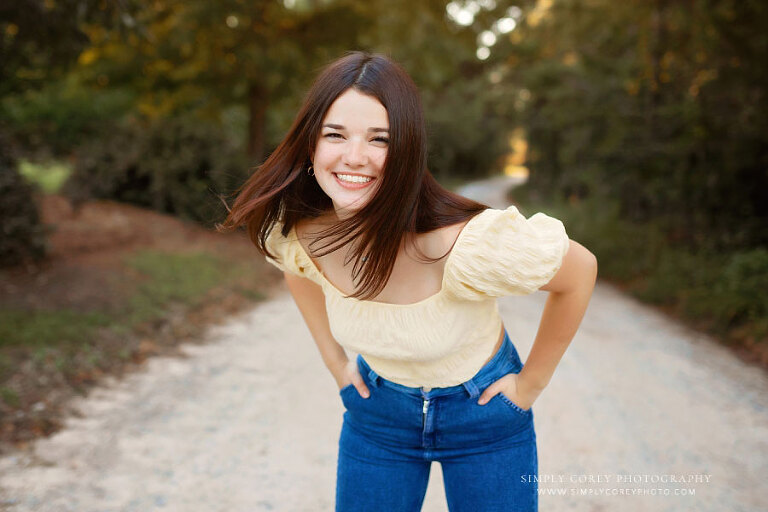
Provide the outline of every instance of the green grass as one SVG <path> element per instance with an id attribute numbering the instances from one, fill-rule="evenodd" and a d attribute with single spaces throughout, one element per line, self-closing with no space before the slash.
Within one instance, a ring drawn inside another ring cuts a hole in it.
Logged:
<path id="1" fill-rule="evenodd" d="M 0 346 L 39 346 L 58 345 L 64 343 L 75 343 L 90 338 L 95 329 L 108 324 L 110 319 L 107 315 L 99 313 L 80 313 L 66 310 L 33 312 L 7 309 L 0 310 Z"/>
<path id="2" fill-rule="evenodd" d="M 2 386 L 4 387 L 0 387 L 0 400 L 2 400 L 8 405 L 12 407 L 18 407 L 20 401 L 18 393 L 14 390 L 6 386 Z"/>
<path id="3" fill-rule="evenodd" d="M 126 320 L 131 324 L 154 318 L 160 315 L 167 304 L 176 301 L 192 305 L 198 304 L 208 290 L 221 283 L 228 277 L 225 263 L 205 252 L 181 254 L 164 252 L 155 250 L 142 250 L 127 256 L 124 260 L 126 264 L 144 275 L 147 279 L 139 285 L 137 293 L 129 300 Z"/>
<path id="4" fill-rule="evenodd" d="M 71 167 L 68 163 L 54 161 L 44 164 L 38 164 L 24 160 L 19 161 L 19 173 L 29 181 L 40 186 L 45 193 L 57 193 L 72 171 Z"/>
<path id="5" fill-rule="evenodd" d="M 130 297 L 121 313 L 111 314 L 97 312 L 81 313 L 67 310 L 34 312 L 10 309 L 0 309 L 0 346 L 16 346 L 37 347 L 33 356 L 44 360 L 47 355 L 46 347 L 86 343 L 91 340 L 96 328 L 107 326 L 119 333 L 126 333 L 139 323 L 161 317 L 170 303 L 179 302 L 188 305 L 197 305 L 204 299 L 206 292 L 215 286 L 234 282 L 237 276 L 250 271 L 242 264 L 228 264 L 205 252 L 189 253 L 172 253 L 153 250 L 141 250 L 126 256 L 125 263 L 144 276 L 135 293 Z M 265 298 L 261 292 L 239 287 L 239 293 L 256 300 Z"/>
<path id="6" fill-rule="evenodd" d="M 6 355 L 0 353 L 0 381 L 5 380 L 6 376 L 10 374 L 14 367 L 15 366 L 12 359 Z"/>
<path id="7" fill-rule="evenodd" d="M 196 307 L 205 301 L 215 300 L 210 292 L 221 287 L 221 293 L 233 292 L 255 300 L 262 300 L 266 297 L 259 289 L 259 273 L 255 271 L 253 262 L 218 258 L 207 252 L 178 253 L 144 249 L 124 255 L 123 260 L 133 277 L 132 288 L 118 290 L 123 307 L 107 311 L 85 313 L 68 310 L 31 312 L 14 309 L 0 309 L 0 403 L 12 409 L 22 408 L 40 399 L 51 386 L 63 386 L 63 391 L 85 394 L 90 382 L 135 357 L 140 338 L 130 335 L 134 332 L 143 336 L 157 328 L 154 322 L 171 314 L 186 313 L 188 306 Z M 102 329 L 109 329 L 102 338 Z"/>
<path id="8" fill-rule="evenodd" d="M 258 290 L 254 290 L 249 288 L 237 287 L 236 291 L 243 296 L 251 300 L 260 301 L 265 300 L 267 296 L 262 292 Z"/>

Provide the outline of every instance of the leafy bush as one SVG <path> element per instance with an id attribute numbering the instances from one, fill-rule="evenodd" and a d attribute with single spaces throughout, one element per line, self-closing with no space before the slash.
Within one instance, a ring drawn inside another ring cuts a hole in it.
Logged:
<path id="1" fill-rule="evenodd" d="M 563 221 L 569 238 L 577 241 L 589 249 L 598 259 L 600 277 L 625 281 L 650 273 L 655 266 L 659 254 L 666 242 L 663 234 L 658 226 L 650 224 L 639 224 L 620 218 L 618 202 L 609 198 L 591 197 L 569 201 L 555 195 L 546 195 L 527 184 L 513 188 L 508 195 L 508 199 L 519 207 L 522 213 L 528 218 L 539 210 Z"/>
<path id="2" fill-rule="evenodd" d="M 10 146 L 0 132 L 0 267 L 10 266 L 42 258 L 46 252 L 45 240 L 46 228 L 41 224 L 33 195 L 34 189 L 19 173 L 16 168 L 16 163 L 10 155 Z"/>
<path id="3" fill-rule="evenodd" d="M 216 194 L 230 192 L 246 178 L 247 162 L 218 127 L 188 117 L 160 120 L 146 127 L 136 122 L 116 126 L 108 132 L 78 148 L 74 172 L 63 188 L 63 193 L 77 202 L 94 198 L 113 199 L 172 214 L 210 226 L 226 212 Z"/>
<path id="4" fill-rule="evenodd" d="M 528 186 L 520 186 L 510 191 L 509 198 L 528 216 L 540 210 L 563 220 L 570 238 L 578 241 L 595 254 L 598 260 L 600 278 L 627 283 L 629 292 L 646 302 L 677 308 L 679 312 L 712 332 L 759 340 L 768 340 L 768 271 L 768 250 L 763 247 L 733 251 L 711 248 L 693 249 L 671 242 L 662 222 L 657 220 L 643 224 L 634 223 L 620 218 L 618 203 L 612 199 L 592 197 L 570 201 L 549 197 L 543 198 Z"/>
<path id="5" fill-rule="evenodd" d="M 721 322 L 738 325 L 747 322 L 755 322 L 763 331 L 763 335 L 768 335 L 768 288 L 768 251 L 764 248 L 757 248 L 749 251 L 738 252 L 731 255 L 714 289 L 714 293 L 718 299 L 715 313 Z"/>
<path id="6" fill-rule="evenodd" d="M 70 74 L 60 80 L 54 81 L 39 89 L 30 89 L 20 93 L 4 97 L 0 102 L 0 115 L 13 129 L 15 137 L 28 154 L 41 158 L 49 158 L 53 156 L 66 156 L 77 146 L 98 134 L 106 124 L 125 115 L 133 103 L 135 93 L 125 88 L 96 89 L 86 86 L 75 74 Z"/>
<path id="7" fill-rule="evenodd" d="M 18 170 L 23 177 L 38 187 L 46 194 L 56 194 L 71 173 L 71 165 L 62 161 L 34 162 L 24 159 L 18 161 Z"/>

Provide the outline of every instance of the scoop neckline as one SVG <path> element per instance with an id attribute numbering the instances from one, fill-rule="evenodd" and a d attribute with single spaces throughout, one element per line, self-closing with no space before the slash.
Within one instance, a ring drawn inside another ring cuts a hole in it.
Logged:
<path id="1" fill-rule="evenodd" d="M 388 303 L 384 302 L 369 300 L 363 300 L 353 297 L 347 297 L 345 293 L 329 280 L 306 251 L 299 240 L 295 228 L 295 223 L 292 227 L 289 234 L 294 242 L 298 245 L 299 249 L 309 262 L 312 267 L 326 284 L 343 300 L 351 300 L 360 303 L 365 303 L 377 306 L 400 308 L 405 308 L 419 306 L 432 301 L 443 295 L 446 289 L 446 281 L 447 271 L 455 253 L 467 229 L 472 222 L 484 212 L 489 209 L 485 209 L 468 220 L 459 233 L 447 257 L 442 276 L 440 289 L 435 293 L 417 302 L 405 304 Z"/>

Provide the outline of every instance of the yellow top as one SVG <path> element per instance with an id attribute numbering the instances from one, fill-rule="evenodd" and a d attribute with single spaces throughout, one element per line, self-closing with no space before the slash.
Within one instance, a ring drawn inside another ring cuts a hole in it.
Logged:
<path id="1" fill-rule="evenodd" d="M 440 292 L 418 302 L 404 305 L 348 298 L 323 275 L 298 240 L 293 228 L 285 238 L 281 233 L 282 225 L 278 222 L 267 237 L 267 245 L 280 261 L 266 257 L 268 261 L 282 270 L 310 279 L 322 287 L 331 330 L 336 341 L 346 349 L 360 354 L 382 378 L 410 387 L 447 387 L 461 384 L 474 376 L 492 354 L 502 326 L 496 299 L 501 296 L 530 294 L 549 282 L 561 266 L 570 243 L 562 221 L 541 213 L 525 218 L 514 205 L 504 210 L 486 209 L 469 220 L 460 233 L 446 261 Z"/>

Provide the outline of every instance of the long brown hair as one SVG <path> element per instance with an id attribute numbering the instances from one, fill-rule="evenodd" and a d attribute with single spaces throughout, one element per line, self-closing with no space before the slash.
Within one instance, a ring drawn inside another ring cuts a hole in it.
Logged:
<path id="1" fill-rule="evenodd" d="M 322 231 L 309 247 L 329 238 L 320 248 L 323 252 L 310 251 L 316 256 L 328 254 L 356 240 L 345 264 L 354 259 L 352 274 L 357 290 L 350 297 L 366 300 L 376 296 L 388 282 L 403 240 L 469 219 L 489 207 L 446 190 L 437 182 L 427 168 L 427 149 L 426 130 L 419 92 L 414 82 L 400 66 L 384 55 L 353 51 L 332 62 L 322 70 L 309 91 L 299 112 L 286 136 L 275 150 L 234 193 L 238 195 L 224 222 L 215 226 L 218 232 L 230 231 L 245 224 L 252 242 L 262 254 L 275 258 L 266 246 L 266 239 L 277 220 L 283 223 L 282 235 L 286 237 L 294 225 L 304 218 L 316 218 L 334 207 L 331 200 L 307 172 L 326 113 L 337 97 L 350 88 L 375 98 L 385 107 L 388 115 L 390 141 L 378 188 L 368 202 L 351 216 Z M 416 248 L 425 261 L 434 262 L 444 257 L 429 258 Z"/>

